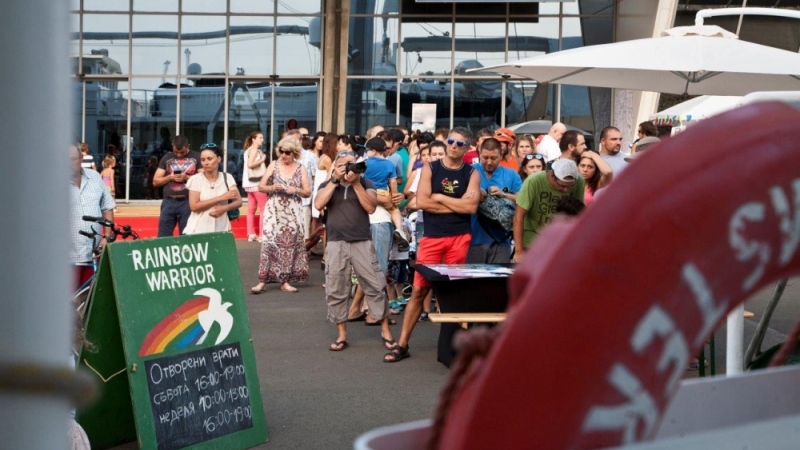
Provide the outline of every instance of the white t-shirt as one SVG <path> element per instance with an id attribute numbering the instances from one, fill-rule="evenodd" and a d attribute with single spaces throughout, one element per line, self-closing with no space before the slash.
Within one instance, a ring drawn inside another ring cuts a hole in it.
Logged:
<path id="1" fill-rule="evenodd" d="M 210 216 L 211 208 L 200 212 L 192 212 L 188 219 L 187 224 L 184 230 L 184 234 L 193 234 L 230 231 L 231 225 L 226 213 L 216 218 Z M 200 192 L 200 201 L 205 201 L 224 194 L 226 191 L 225 181 L 220 173 L 215 182 L 209 182 L 203 173 L 191 176 L 187 183 L 187 190 L 195 192 Z M 236 182 L 231 174 L 226 173 L 228 188 L 236 188 Z M 224 206 L 229 201 L 225 200 L 217 204 Z"/>
<path id="2" fill-rule="evenodd" d="M 548 134 L 543 136 L 543 137 L 540 143 L 536 147 L 537 153 L 544 154 L 546 162 L 549 162 L 560 157 L 561 155 L 561 151 L 559 147 L 559 143 L 552 137 Z"/>
<path id="3" fill-rule="evenodd" d="M 315 177 L 317 170 L 318 164 L 318 160 L 316 155 L 311 151 L 303 149 L 299 163 L 305 167 L 308 175 L 309 183 L 312 183 Z M 312 201 L 311 197 L 307 198 L 301 198 L 301 204 L 304 206 L 310 206 Z"/>
<path id="4" fill-rule="evenodd" d="M 390 222 L 392 221 L 390 213 L 385 210 L 381 205 L 377 205 L 375 212 L 369 215 L 370 224 L 376 224 Z"/>
<path id="5" fill-rule="evenodd" d="M 419 182 L 421 175 L 421 168 L 414 171 L 412 184 L 409 188 L 409 191 L 416 194 L 418 188 Z M 417 210 L 417 217 L 416 222 L 420 223 L 424 222 L 423 214 L 423 210 Z"/>

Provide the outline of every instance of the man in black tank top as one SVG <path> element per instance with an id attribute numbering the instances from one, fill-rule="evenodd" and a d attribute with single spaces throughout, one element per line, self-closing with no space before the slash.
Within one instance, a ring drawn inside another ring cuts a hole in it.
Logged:
<path id="1" fill-rule="evenodd" d="M 416 199 L 418 208 L 425 212 L 424 235 L 418 245 L 416 264 L 465 264 L 471 238 L 471 214 L 476 212 L 480 197 L 479 188 L 480 180 L 478 172 L 472 167 L 463 162 L 463 155 L 468 150 L 472 132 L 462 127 L 456 127 L 450 133 L 446 141 L 446 154 L 443 159 L 422 167 Z M 429 283 L 417 272 L 414 279 L 412 294 L 406 307 L 401 336 L 396 346 L 384 356 L 384 362 L 396 362 L 410 356 L 408 352 L 408 343 L 412 332 L 421 314 L 423 301 L 431 288 Z"/>

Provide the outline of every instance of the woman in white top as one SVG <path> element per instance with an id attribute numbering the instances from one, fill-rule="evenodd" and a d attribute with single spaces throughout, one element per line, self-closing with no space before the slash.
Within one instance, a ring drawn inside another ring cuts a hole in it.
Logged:
<path id="1" fill-rule="evenodd" d="M 222 151 L 214 143 L 201 145 L 200 161 L 203 171 L 191 177 L 186 184 L 189 192 L 189 206 L 192 211 L 183 234 L 193 234 L 230 231 L 231 226 L 227 214 L 229 210 L 237 209 L 243 204 L 235 179 L 231 174 L 219 172 L 219 166 L 222 160 Z"/>

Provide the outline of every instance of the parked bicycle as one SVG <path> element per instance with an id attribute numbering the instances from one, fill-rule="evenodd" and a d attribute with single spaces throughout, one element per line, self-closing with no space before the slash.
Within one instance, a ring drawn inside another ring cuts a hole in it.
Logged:
<path id="1" fill-rule="evenodd" d="M 86 311 L 88 311 L 88 307 L 95 276 L 97 272 L 102 252 L 101 242 L 102 238 L 102 233 L 93 229 L 90 231 L 80 230 L 78 233 L 93 241 L 93 255 L 92 260 L 88 263 L 77 265 L 91 267 L 91 274 L 87 280 L 81 284 L 73 296 L 73 302 L 80 318 L 84 321 Z M 106 237 L 107 245 L 113 243 L 119 239 L 124 240 L 130 239 L 135 240 L 139 239 L 138 234 L 132 230 L 131 225 L 118 226 L 113 222 L 102 217 L 83 216 L 82 220 L 94 223 L 101 225 L 101 229 L 106 228 L 110 230 L 112 234 Z"/>

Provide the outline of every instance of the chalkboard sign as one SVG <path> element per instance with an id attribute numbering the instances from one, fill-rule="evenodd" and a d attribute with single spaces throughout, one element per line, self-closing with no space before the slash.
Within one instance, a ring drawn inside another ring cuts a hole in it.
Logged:
<path id="1" fill-rule="evenodd" d="M 136 439 L 140 448 L 164 450 L 190 449 L 244 449 L 266 442 L 267 434 L 252 342 L 235 244 L 229 232 L 115 243 L 106 247 L 91 298 L 86 336 L 99 350 L 81 352 L 79 363 L 96 373 L 104 388 L 99 402 L 78 416 L 95 449 L 108 448 Z"/>
<path id="2" fill-rule="evenodd" d="M 147 379 L 159 450 L 175 450 L 253 427 L 248 387 L 239 344 L 235 343 L 145 361 Z"/>

